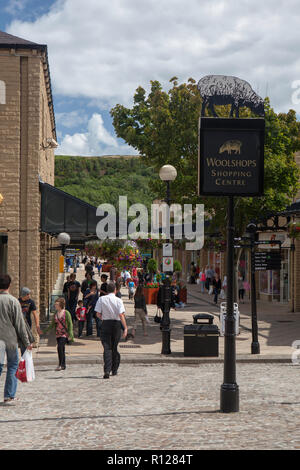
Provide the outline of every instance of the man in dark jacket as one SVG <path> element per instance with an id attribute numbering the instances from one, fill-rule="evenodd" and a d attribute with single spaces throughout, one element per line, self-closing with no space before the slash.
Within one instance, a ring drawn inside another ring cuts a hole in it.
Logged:
<path id="1" fill-rule="evenodd" d="M 15 376 L 19 364 L 18 345 L 18 341 L 26 348 L 31 350 L 32 348 L 27 331 L 25 322 L 20 304 L 16 298 L 9 294 L 9 290 L 11 282 L 10 276 L 6 274 L 0 274 L 0 375 L 1 375 L 3 368 L 5 353 L 7 357 L 7 372 L 4 390 L 4 404 L 9 405 L 14 403 L 18 380 Z"/>

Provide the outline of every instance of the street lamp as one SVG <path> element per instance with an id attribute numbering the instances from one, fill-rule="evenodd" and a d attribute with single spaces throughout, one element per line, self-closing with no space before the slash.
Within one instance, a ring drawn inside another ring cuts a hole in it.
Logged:
<path id="1" fill-rule="evenodd" d="M 251 354 L 260 354 L 260 345 L 258 339 L 258 330 L 257 315 L 256 294 L 256 290 L 255 267 L 255 239 L 257 228 L 256 224 L 250 222 L 246 229 L 251 241 L 251 307 L 252 329 L 252 333 Z"/>
<path id="2" fill-rule="evenodd" d="M 171 306 L 171 300 L 172 290 L 170 278 L 167 276 L 163 282 L 162 291 L 162 307 L 163 315 L 160 326 L 162 333 L 162 349 L 161 354 L 167 355 L 171 354 L 170 341 L 170 335 L 171 331 L 170 326 L 170 318 L 169 314 Z M 166 199 L 166 203 L 170 206 L 170 182 L 175 180 L 177 175 L 176 169 L 171 165 L 164 165 L 159 172 L 159 176 L 161 180 L 166 182 L 167 188 Z M 168 242 L 168 240 L 165 241 Z"/>
<path id="3" fill-rule="evenodd" d="M 59 234 L 57 238 L 58 243 L 61 245 L 61 254 L 59 264 L 59 272 L 62 273 L 64 272 L 64 259 L 66 248 L 70 243 L 70 235 L 64 232 L 63 232 Z"/>
<path id="4" fill-rule="evenodd" d="M 159 176 L 161 180 L 166 182 L 167 188 L 167 194 L 166 201 L 169 206 L 170 202 L 170 182 L 175 180 L 177 176 L 177 172 L 176 168 L 171 165 L 164 165 L 160 170 L 159 172 Z"/>

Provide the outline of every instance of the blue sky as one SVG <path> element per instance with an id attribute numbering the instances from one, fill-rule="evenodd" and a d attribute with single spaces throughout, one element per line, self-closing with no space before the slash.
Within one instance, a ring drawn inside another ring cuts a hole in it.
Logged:
<path id="1" fill-rule="evenodd" d="M 0 0 L 0 29 L 25 39 L 48 45 L 48 50 L 59 144 L 58 153 L 82 155 L 128 154 L 137 152 L 115 136 L 109 111 L 117 103 L 130 106 L 135 89 L 140 85 L 149 90 L 149 80 L 159 80 L 166 90 L 169 86 L 169 79 L 175 75 L 183 82 L 192 76 L 196 81 L 207 74 L 235 75 L 248 81 L 257 93 L 264 97 L 268 95 L 275 110 L 284 112 L 291 108 L 300 113 L 300 58 L 299 54 L 300 32 L 300 5 L 298 0 L 287 0 L 283 3 L 278 0 L 213 0 L 187 0 L 109 0 Z"/>

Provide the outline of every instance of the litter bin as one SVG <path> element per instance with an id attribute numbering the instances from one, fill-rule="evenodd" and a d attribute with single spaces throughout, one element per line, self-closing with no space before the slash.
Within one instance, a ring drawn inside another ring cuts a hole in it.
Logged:
<path id="1" fill-rule="evenodd" d="M 215 357 L 219 356 L 219 330 L 218 326 L 213 324 L 214 315 L 206 314 L 198 314 L 193 316 L 193 324 L 184 326 L 184 356 L 205 357 Z"/>

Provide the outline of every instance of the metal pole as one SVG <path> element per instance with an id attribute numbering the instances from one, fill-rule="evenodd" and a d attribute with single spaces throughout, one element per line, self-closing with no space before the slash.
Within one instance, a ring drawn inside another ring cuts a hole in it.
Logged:
<path id="1" fill-rule="evenodd" d="M 167 187 L 166 203 L 167 203 L 169 207 L 170 205 L 170 181 L 166 181 Z"/>
<path id="2" fill-rule="evenodd" d="M 255 233 L 251 233 L 251 302 L 252 324 L 252 335 L 251 354 L 260 354 L 260 345 L 258 339 L 258 332 L 257 313 L 256 290 L 255 267 L 255 243 L 254 245 L 255 237 Z"/>
<path id="3" fill-rule="evenodd" d="M 171 331 L 170 326 L 170 319 L 169 315 L 171 304 L 171 283 L 169 278 L 167 277 L 164 281 L 162 288 L 162 295 L 163 315 L 160 327 L 162 332 L 162 349 L 161 354 L 167 355 L 171 354 L 170 341 L 170 335 Z"/>
<path id="4" fill-rule="evenodd" d="M 236 356 L 235 333 L 235 323 L 234 314 L 233 295 L 234 281 L 233 277 L 234 273 L 234 199 L 232 195 L 228 199 L 228 210 L 227 214 L 228 218 L 227 237 L 227 307 L 225 323 L 224 348 L 224 381 L 221 386 L 220 399 L 220 411 L 226 413 L 239 411 L 239 388 L 236 382 Z"/>
<path id="5" fill-rule="evenodd" d="M 163 308 L 162 309 L 163 313 L 162 320 L 160 326 L 162 333 L 162 349 L 161 354 L 167 355 L 171 354 L 170 342 L 170 336 L 171 332 L 170 325 L 170 318 L 169 314 L 171 306 L 171 289 L 172 289 L 170 280 L 167 276 L 163 283 L 162 290 L 162 304 Z M 170 182 L 166 181 L 167 186 L 166 199 L 166 203 L 170 206 Z M 169 240 L 166 241 L 169 242 Z"/>

